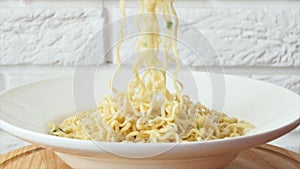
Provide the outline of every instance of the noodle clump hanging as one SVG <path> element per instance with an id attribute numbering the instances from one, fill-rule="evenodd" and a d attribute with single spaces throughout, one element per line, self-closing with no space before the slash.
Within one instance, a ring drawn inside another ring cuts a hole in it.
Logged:
<path id="1" fill-rule="evenodd" d="M 50 134 L 57 136 L 77 139 L 102 141 L 127 142 L 143 142 L 147 143 L 168 142 L 197 141 L 227 138 L 241 136 L 245 134 L 245 132 L 253 127 L 250 123 L 229 117 L 222 113 L 207 108 L 199 102 L 193 103 L 188 96 L 182 94 L 183 84 L 176 79 L 181 66 L 177 49 L 177 36 L 178 20 L 176 12 L 173 5 L 173 0 L 139 0 L 141 7 L 136 22 L 139 33 L 136 43 L 135 49 L 136 57 L 132 67 L 135 75 L 128 85 L 128 89 L 122 92 L 115 89 L 110 85 L 115 96 L 106 95 L 99 104 L 96 109 L 83 112 L 77 115 L 72 116 L 66 119 L 60 124 L 49 123 Z M 171 92 L 167 87 L 167 69 L 171 62 L 175 67 L 175 71 L 173 72 L 175 92 Z M 124 6 L 126 1 L 120 0 L 120 7 L 123 16 L 123 20 L 120 31 L 120 42 L 123 41 L 123 31 L 126 15 Z M 166 33 L 164 37 L 160 36 L 160 27 L 157 17 L 158 12 L 163 15 L 165 22 L 164 28 Z M 116 58 L 119 70 L 121 66 L 121 62 L 120 53 L 121 43 L 118 43 L 116 47 Z M 161 48 L 164 54 L 163 60 L 158 57 L 158 53 Z M 169 53 L 173 53 L 175 57 L 171 57 Z"/>

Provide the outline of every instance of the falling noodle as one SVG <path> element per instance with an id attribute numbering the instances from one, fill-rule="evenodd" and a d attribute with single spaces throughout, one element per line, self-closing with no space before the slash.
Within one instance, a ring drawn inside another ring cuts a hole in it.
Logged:
<path id="1" fill-rule="evenodd" d="M 111 81 L 110 86 L 115 96 L 106 95 L 99 104 L 97 109 L 84 112 L 70 117 L 66 119 L 60 124 L 49 123 L 50 134 L 63 137 L 87 140 L 125 142 L 143 142 L 147 143 L 166 142 L 199 141 L 235 137 L 244 135 L 246 131 L 254 127 L 250 123 L 233 118 L 227 116 L 214 110 L 210 110 L 199 102 L 193 103 L 187 95 L 181 95 L 183 87 L 182 83 L 177 80 L 177 75 L 181 67 L 179 56 L 177 49 L 177 39 L 178 18 L 173 4 L 173 0 L 139 0 L 141 7 L 136 20 L 136 26 L 139 32 L 135 48 L 136 58 L 133 64 L 133 70 L 135 75 L 129 84 L 127 91 L 121 92 L 114 88 Z M 124 36 L 123 30 L 126 21 L 125 4 L 125 0 L 120 0 L 120 7 L 123 18 L 120 28 L 120 42 L 116 47 L 116 57 L 118 68 L 117 73 L 121 66 L 120 50 Z M 172 93 L 167 87 L 167 70 L 169 63 L 175 64 L 175 71 L 173 72 L 175 93 Z M 164 37 L 160 36 L 160 29 L 157 16 L 158 11 L 162 14 L 166 24 Z M 164 52 L 164 58 L 162 62 L 158 57 L 158 52 L 161 47 Z M 171 51 L 175 57 L 170 56 Z"/>

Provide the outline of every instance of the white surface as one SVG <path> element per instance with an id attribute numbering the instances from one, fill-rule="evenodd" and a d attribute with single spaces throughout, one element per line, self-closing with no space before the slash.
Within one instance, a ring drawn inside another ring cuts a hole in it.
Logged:
<path id="1" fill-rule="evenodd" d="M 8 133 L 2 130 L 0 130 L 0 154 L 4 154 L 5 153 L 16 149 L 24 146 L 30 145 L 30 143 L 24 141 L 16 137 L 15 137 Z"/>
<path id="2" fill-rule="evenodd" d="M 183 25 L 180 31 L 186 32 L 191 25 L 204 32 L 215 47 L 219 56 L 217 61 L 212 58 L 208 64 L 215 68 L 226 66 L 227 74 L 241 74 L 245 76 L 260 75 L 252 77 L 279 84 L 300 94 L 300 87 L 296 85 L 300 80 L 300 43 L 299 39 L 300 35 L 300 7 L 300 1 L 281 1 L 275 0 L 253 1 L 184 1 L 178 0 L 178 15 L 191 23 Z M 0 9 L 1 38 L 0 53 L 0 80 L 3 76 L 3 83 L 6 88 L 40 77 L 50 77 L 49 72 L 56 70 L 58 76 L 72 69 L 75 64 L 84 65 L 97 65 L 94 57 L 82 57 L 78 59 L 82 47 L 90 36 L 110 22 L 119 18 L 120 14 L 116 0 L 113 4 L 110 0 L 105 0 L 103 9 L 101 1 L 90 0 L 82 2 L 77 0 L 52 1 L 48 0 L 39 1 L 35 0 L 6 0 L 1 2 Z M 188 57 L 183 57 L 184 63 L 193 64 L 193 56 L 185 49 L 179 51 Z M 110 48 L 110 41 L 113 33 L 106 34 L 105 49 Z M 112 55 L 104 59 L 112 62 Z M 134 13 L 137 6 L 130 10 Z"/>
<path id="3" fill-rule="evenodd" d="M 220 160 L 220 165 L 229 162 L 234 156 L 234 154 L 246 148 L 267 142 L 289 131 L 291 127 L 292 122 L 299 118 L 300 107 L 299 103 L 300 97 L 297 95 L 285 89 L 269 84 L 258 81 L 230 76 L 226 76 L 226 89 L 225 112 L 230 116 L 234 116 L 245 119 L 253 124 L 256 128 L 247 136 L 231 139 L 210 141 L 203 143 L 161 144 L 134 144 L 100 143 L 98 146 L 89 141 L 72 140 L 43 134 L 48 132 L 47 124 L 50 120 L 56 122 L 74 113 L 72 86 L 72 77 L 47 80 L 23 86 L 5 93 L 1 95 L 1 116 L 2 122 L 1 127 L 6 130 L 27 140 L 52 147 L 58 151 L 62 151 L 68 154 L 80 154 L 85 153 L 91 159 L 96 157 L 100 159 L 110 157 L 119 158 L 107 152 L 128 157 L 139 157 L 159 154 L 163 151 L 172 148 L 169 152 L 161 155 L 165 158 L 174 159 L 174 157 L 186 160 L 192 154 L 194 158 L 202 158 L 208 156 L 214 156 L 215 160 Z M 201 93 L 201 102 L 211 104 L 210 82 L 206 75 L 200 73 L 196 73 L 195 79 L 198 86 L 198 92 Z M 104 86 L 106 86 L 111 77 L 111 72 L 101 71 L 95 83 L 97 87 L 97 100 L 102 98 L 100 96 L 106 93 Z M 214 164 L 208 161 L 195 160 L 189 164 L 197 166 L 204 161 L 207 165 Z M 228 161 L 222 158 L 215 155 L 225 153 Z M 86 75 L 80 78 L 80 82 L 86 82 Z M 74 165 L 74 158 L 66 161 Z M 85 99 L 86 92 L 83 92 L 80 98 Z M 80 105 L 81 109 L 91 103 Z M 70 157 L 63 155 L 62 158 L 66 160 Z M 101 158 L 98 157 L 100 152 L 104 153 Z M 85 85 L 81 87 L 85 90 Z M 110 167 L 110 162 L 106 164 Z M 161 157 L 154 156 L 156 159 Z"/>
<path id="4" fill-rule="evenodd" d="M 236 7 L 232 8 L 184 8 L 178 6 L 178 16 L 189 23 L 180 25 L 179 34 L 185 34 L 192 26 L 198 29 L 204 33 L 214 45 L 219 55 L 220 62 L 215 62 L 215 59 L 210 59 L 208 65 L 219 66 L 265 66 L 280 67 L 284 66 L 295 67 L 300 66 L 299 38 L 300 34 L 299 24 L 300 16 L 300 8 L 291 8 L 289 4 L 294 2 L 284 2 L 280 8 L 240 8 Z M 94 58 L 83 58 L 77 61 L 77 59 L 80 55 L 81 49 L 91 35 L 102 29 L 103 25 L 109 23 L 114 20 L 120 19 L 120 12 L 117 5 L 107 7 L 104 12 L 101 6 L 90 6 L 85 8 L 81 8 L 77 5 L 70 7 L 66 5 L 45 9 L 41 3 L 33 8 L 28 7 L 33 2 L 19 6 L 6 8 L 5 4 L 1 7 L 0 18 L 2 38 L 3 42 L 1 46 L 2 59 L 0 61 L 0 65 L 18 65 L 23 64 L 46 65 L 73 65 L 77 62 L 81 65 L 95 65 Z M 179 53 L 187 56 L 183 58 L 183 62 L 189 65 L 196 65 L 193 63 L 194 57 L 189 49 L 185 48 L 180 48 Z M 111 47 L 110 40 L 113 34 L 118 32 L 107 32 L 105 45 L 106 50 Z M 134 45 L 130 43 L 123 46 L 130 46 L 124 49 L 125 53 Z M 138 9 L 132 9 L 130 13 L 137 13 Z M 257 0 L 257 6 L 261 6 L 261 2 Z M 44 1 L 44 4 L 51 3 L 51 1 Z M 67 3 L 72 4 L 72 1 L 66 1 Z M 197 41 L 193 43 L 200 44 Z M 236 1 L 237 4 L 241 2 Z M 111 60 L 111 58 L 105 58 Z"/>
<path id="5" fill-rule="evenodd" d="M 284 8 L 276 9 L 238 9 L 234 8 L 230 9 L 225 8 L 210 9 L 196 8 L 190 9 L 178 8 L 177 12 L 179 19 L 178 38 L 188 44 L 188 48 L 183 46 L 181 42 L 178 42 L 178 49 L 182 62 L 191 66 L 202 65 L 197 61 L 197 57 L 189 48 L 190 47 L 197 46 L 201 47 L 207 43 L 198 37 L 198 32 L 202 32 L 212 43 L 218 53 L 218 57 L 216 58 L 200 53 L 201 58 L 206 61 L 206 66 L 266 66 L 277 67 L 284 66 L 295 67 L 300 66 L 300 55 L 299 48 L 300 41 L 298 37 L 300 37 L 299 25 L 300 15 L 300 9 Z M 121 52 L 124 57 L 132 55 L 132 47 L 135 43 L 135 39 L 125 39 L 122 45 Z M 126 24 L 124 36 L 130 34 L 130 30 L 135 30 L 135 24 Z M 114 12 L 111 17 L 115 20 L 121 19 L 121 15 L 118 8 L 115 8 Z M 139 12 L 138 8 L 126 9 L 128 15 L 135 15 Z M 189 34 L 189 31 L 192 31 L 194 36 L 189 37 L 187 42 L 182 36 Z M 119 33 L 117 29 L 116 30 L 117 38 Z M 190 30 L 195 28 L 198 30 Z"/>

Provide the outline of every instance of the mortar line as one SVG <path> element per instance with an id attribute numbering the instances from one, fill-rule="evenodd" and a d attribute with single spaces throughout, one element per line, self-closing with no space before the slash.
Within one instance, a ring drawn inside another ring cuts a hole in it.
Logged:
<path id="1" fill-rule="evenodd" d="M 104 29 L 106 30 L 107 28 L 109 32 L 113 33 L 113 31 L 111 27 L 112 26 L 108 26 L 109 22 L 110 24 L 112 20 L 110 15 L 110 11 L 108 11 L 108 10 L 105 6 L 104 0 L 102 0 L 103 2 L 103 15 L 104 21 L 103 26 L 106 27 L 102 29 L 104 30 Z M 113 38 L 112 34 L 104 34 L 103 36 L 103 40 L 105 40 L 105 43 L 103 42 L 103 55 L 107 53 L 104 53 L 105 52 L 112 47 L 111 46 L 111 45 L 113 41 L 112 37 Z M 113 60 L 112 52 L 109 52 L 105 58 L 105 63 L 110 62 Z"/>
<path id="2" fill-rule="evenodd" d="M 223 69 L 226 74 L 249 75 L 255 74 L 262 75 L 300 75 L 300 68 L 298 67 L 272 67 L 246 66 L 227 66 L 223 67 Z M 9 73 L 16 74 L 36 74 L 47 73 L 51 74 L 62 73 L 71 73 L 75 70 L 75 66 L 51 66 L 47 65 L 43 66 L 42 65 L 38 66 L 30 65 L 2 65 L 0 71 L 0 73 L 9 74 Z M 105 70 L 109 69 L 114 70 L 115 67 L 116 69 L 116 65 L 108 64 L 106 65 L 101 65 L 100 67 Z M 201 66 L 195 66 L 193 67 L 189 67 L 189 69 L 197 71 L 205 71 L 205 68 Z M 207 66 L 206 68 L 214 72 L 220 70 L 221 66 Z M 80 67 L 88 69 L 92 69 L 96 66 L 80 66 Z M 130 66 L 126 66 L 129 67 L 130 69 Z"/>
<path id="3" fill-rule="evenodd" d="M 299 9 L 300 2 L 297 0 L 291 0 L 287 1 L 279 0 L 228 0 L 224 1 L 220 0 L 178 0 L 174 2 L 176 6 L 177 5 L 181 8 L 214 8 L 237 9 L 263 9 L 268 8 L 273 9 L 288 8 Z M 41 7 L 49 8 L 54 7 L 69 7 L 93 7 L 102 4 L 101 0 L 88 0 L 84 1 L 78 0 L 53 0 L 49 1 L 41 0 L 27 0 L 19 1 L 1 0 L 2 6 L 6 8 L 13 8 L 18 7 L 22 8 Z M 118 7 L 119 0 L 105 0 L 105 7 Z M 137 7 L 139 4 L 134 0 L 127 0 L 128 7 Z"/>
<path id="4" fill-rule="evenodd" d="M 175 6 L 177 6 L 177 5 L 181 8 L 204 8 L 202 9 L 211 8 L 215 8 L 236 9 L 263 9 L 268 8 L 273 9 L 288 8 L 299 9 L 300 2 L 296 0 L 285 1 L 275 0 L 228 0 L 224 1 L 220 0 L 179 0 L 174 2 Z M 115 7 L 119 0 L 107 0 L 106 7 Z M 136 0 L 128 0 L 127 5 L 127 7 L 132 7 L 130 8 L 138 7 L 139 4 L 134 1 Z"/>

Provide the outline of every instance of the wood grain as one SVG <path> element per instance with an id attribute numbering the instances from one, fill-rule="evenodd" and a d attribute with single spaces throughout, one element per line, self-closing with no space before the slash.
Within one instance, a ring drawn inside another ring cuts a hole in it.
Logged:
<path id="1" fill-rule="evenodd" d="M 0 156 L 0 168 L 3 169 L 56 169 L 70 169 L 72 168 L 65 163 L 49 148 L 45 148 L 38 146 L 34 145 L 30 145 L 7 153 Z"/>
<path id="2" fill-rule="evenodd" d="M 225 169 L 289 169 L 300 169 L 300 154 L 295 153 L 284 149 L 266 144 L 264 145 L 241 152 L 233 162 L 228 165 Z M 0 156 L 0 168 L 7 169 L 25 168 L 36 169 L 70 169 L 72 168 L 62 161 L 50 148 L 46 148 L 39 146 L 31 145 L 7 153 Z"/>
<path id="3" fill-rule="evenodd" d="M 258 147 L 243 151 L 237 156 L 233 162 L 228 165 L 225 169 L 300 169 L 300 154 L 295 153 L 278 147 L 266 144 Z"/>

